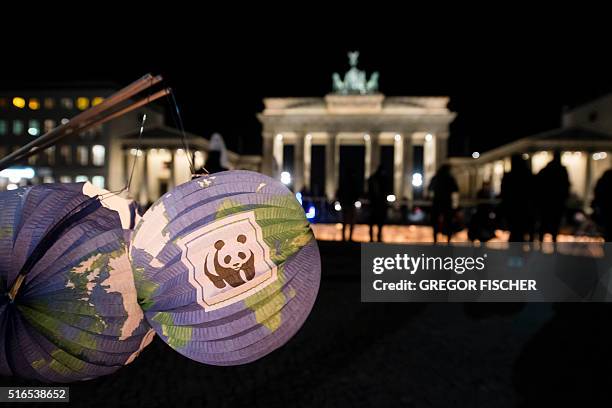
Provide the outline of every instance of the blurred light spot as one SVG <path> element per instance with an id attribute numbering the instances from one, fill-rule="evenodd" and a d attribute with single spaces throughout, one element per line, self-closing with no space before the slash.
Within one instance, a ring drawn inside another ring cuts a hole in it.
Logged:
<path id="1" fill-rule="evenodd" d="M 281 174 L 280 180 L 283 184 L 288 185 L 291 183 L 291 175 L 289 172 L 283 171 Z"/>
<path id="2" fill-rule="evenodd" d="M 86 110 L 89 106 L 90 102 L 88 98 L 84 97 L 78 97 L 76 100 L 76 105 L 79 110 Z"/>
<path id="3" fill-rule="evenodd" d="M 414 173 L 412 177 L 412 181 L 411 182 L 414 187 L 421 187 L 423 184 L 423 177 L 421 173 Z"/>
<path id="4" fill-rule="evenodd" d="M 18 108 L 21 109 L 25 107 L 26 103 L 25 99 L 21 97 L 14 97 L 12 101 L 13 105 Z"/>
<path id="5" fill-rule="evenodd" d="M 32 98 L 29 100 L 28 107 L 32 110 L 36 110 L 40 109 L 40 101 L 36 98 Z"/>

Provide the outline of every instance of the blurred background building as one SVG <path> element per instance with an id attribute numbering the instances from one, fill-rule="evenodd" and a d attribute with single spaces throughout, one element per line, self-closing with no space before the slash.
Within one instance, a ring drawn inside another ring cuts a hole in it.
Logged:
<path id="1" fill-rule="evenodd" d="M 552 160 L 554 151 L 562 151 L 562 164 L 567 168 L 571 185 L 571 193 L 575 203 L 585 208 L 589 206 L 592 199 L 595 184 L 605 171 L 612 167 L 612 93 L 596 100 L 563 112 L 561 120 L 562 127 L 526 137 L 485 152 L 474 152 L 471 158 L 450 158 L 451 163 L 460 186 L 461 195 L 465 198 L 474 198 L 485 182 L 489 182 L 494 194 L 499 194 L 504 173 L 510 170 L 510 159 L 513 154 L 521 154 L 531 168 L 532 173 L 536 174 Z"/>
<path id="2" fill-rule="evenodd" d="M 126 114 L 108 122 L 61 140 L 57 145 L 47 148 L 43 154 L 32 156 L 25 162 L 0 172 L 0 190 L 16 188 L 20 185 L 56 182 L 78 182 L 89 181 L 99 187 L 114 191 L 124 188 L 133 166 L 134 171 L 130 194 L 142 204 L 150 203 L 174 186 L 190 179 L 191 175 L 186 144 L 195 167 L 200 168 L 204 165 L 210 141 L 202 136 L 182 132 L 175 128 L 166 125 L 165 109 L 155 105 L 149 105 Z M 70 86 L 54 86 L 28 90 L 0 91 L 0 158 L 70 119 L 79 113 L 101 102 L 116 90 L 113 86 L 71 84 Z M 259 156 L 241 156 L 228 150 L 227 154 L 230 168 L 259 170 Z M 148 116 L 141 139 L 139 133 L 144 113 Z"/>

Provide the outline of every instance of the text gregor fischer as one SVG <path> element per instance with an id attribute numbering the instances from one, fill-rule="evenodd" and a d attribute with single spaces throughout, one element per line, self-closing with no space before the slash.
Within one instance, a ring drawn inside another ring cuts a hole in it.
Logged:
<path id="1" fill-rule="evenodd" d="M 373 289 L 377 291 L 413 291 L 417 290 L 426 291 L 536 291 L 536 281 L 522 279 L 512 280 L 508 279 L 460 280 L 450 279 L 411 281 L 405 279 L 395 282 L 388 282 L 378 279 L 373 281 Z M 451 271 L 460 275 L 467 271 L 483 271 L 486 267 L 487 254 L 478 257 L 426 256 L 422 254 L 416 257 L 405 254 L 397 254 L 391 257 L 379 257 L 373 258 L 372 271 L 376 276 L 391 270 L 405 271 L 412 275 L 419 271 Z"/>

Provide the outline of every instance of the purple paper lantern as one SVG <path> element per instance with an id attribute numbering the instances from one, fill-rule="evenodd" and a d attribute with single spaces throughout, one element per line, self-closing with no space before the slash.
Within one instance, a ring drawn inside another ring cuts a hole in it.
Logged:
<path id="1" fill-rule="evenodd" d="M 272 178 L 250 171 L 227 171 L 198 178 L 177 187 L 159 199 L 145 214 L 136 227 L 132 242 L 132 261 L 139 301 L 150 324 L 165 342 L 185 356 L 200 362 L 217 365 L 236 365 L 256 360 L 286 343 L 302 325 L 314 304 L 320 281 L 320 258 L 317 244 L 301 206 L 286 187 Z"/>
<path id="2" fill-rule="evenodd" d="M 142 310 L 138 306 L 128 253 L 130 231 L 122 229 L 122 223 L 130 225 L 130 202 L 109 195 L 103 199 L 104 192 L 87 183 L 72 184 L 47 184 L 0 193 L 0 329 L 0 375 L 14 375 L 46 382 L 67 382 L 89 379 L 111 373 L 134 359 L 155 335 L 144 319 Z"/>

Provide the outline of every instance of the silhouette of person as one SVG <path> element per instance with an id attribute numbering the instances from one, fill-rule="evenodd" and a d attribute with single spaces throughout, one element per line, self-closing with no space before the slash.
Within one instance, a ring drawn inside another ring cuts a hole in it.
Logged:
<path id="1" fill-rule="evenodd" d="M 228 170 L 227 168 L 222 165 L 221 160 L 221 151 L 209 151 L 207 159 L 205 165 L 206 170 L 210 173 L 215 173 Z"/>
<path id="2" fill-rule="evenodd" d="M 502 201 L 501 205 L 507 221 L 510 233 L 509 242 L 524 242 L 527 234 L 529 241 L 533 240 L 535 217 L 534 194 L 535 196 L 535 178 L 527 165 L 526 161 L 522 159 L 521 155 L 516 154 L 511 157 L 511 170 L 505 174 L 502 180 L 500 197 Z"/>
<path id="3" fill-rule="evenodd" d="M 386 197 L 390 192 L 388 176 L 386 170 L 380 165 L 377 170 L 368 178 L 368 198 L 370 203 L 369 226 L 371 243 L 375 241 L 374 236 L 374 225 L 378 225 L 378 242 L 382 242 L 382 231 L 386 221 L 388 207 Z"/>
<path id="4" fill-rule="evenodd" d="M 492 205 L 490 201 L 493 197 L 494 194 L 489 181 L 484 181 L 482 187 L 477 193 L 478 204 L 471 218 L 468 230 L 468 237 L 470 241 L 478 240 L 481 242 L 486 242 L 495 237 L 495 213 Z"/>
<path id="5" fill-rule="evenodd" d="M 458 186 L 456 181 L 451 173 L 449 164 L 445 164 L 440 167 L 431 181 L 428 190 L 433 196 L 432 200 L 431 221 L 433 229 L 434 243 L 437 243 L 437 235 L 440 231 L 447 236 L 448 242 L 450 242 L 452 233 L 451 228 L 451 224 L 453 216 L 453 205 L 452 194 L 458 192 Z"/>
<path id="6" fill-rule="evenodd" d="M 210 174 L 225 171 L 229 169 L 225 167 L 221 164 L 221 152 L 217 150 L 212 150 L 208 152 L 208 156 L 205 165 L 201 168 L 195 171 L 194 177 L 198 177 L 208 172 Z"/>
<path id="7" fill-rule="evenodd" d="M 359 185 L 356 171 L 351 169 L 347 172 L 348 176 L 348 180 L 341 184 L 338 189 L 337 196 L 342 208 L 342 221 L 343 225 L 342 232 L 342 240 L 346 241 L 346 229 L 349 228 L 349 241 L 352 241 L 354 226 L 356 218 L 356 212 L 355 203 L 361 195 L 361 189 Z"/>
<path id="8" fill-rule="evenodd" d="M 597 182 L 594 191 L 594 199 L 592 205 L 594 212 L 595 221 L 603 228 L 605 242 L 612 242 L 612 169 L 608 169 Z"/>
<path id="9" fill-rule="evenodd" d="M 543 241 L 544 234 L 549 233 L 552 235 L 553 242 L 557 242 L 557 237 L 562 219 L 566 209 L 566 202 L 569 196 L 570 188 L 569 176 L 567 170 L 561 163 L 561 153 L 555 150 L 553 160 L 546 165 L 538 174 L 536 178 L 536 186 L 539 197 L 538 204 L 539 204 L 540 222 L 539 235 L 540 241 Z"/>
<path id="10" fill-rule="evenodd" d="M 199 176 L 207 173 L 215 173 L 228 170 L 229 165 L 228 152 L 222 136 L 218 133 L 214 133 L 211 137 L 209 144 L 207 159 L 205 165 L 201 168 L 195 170 L 195 176 Z"/>

